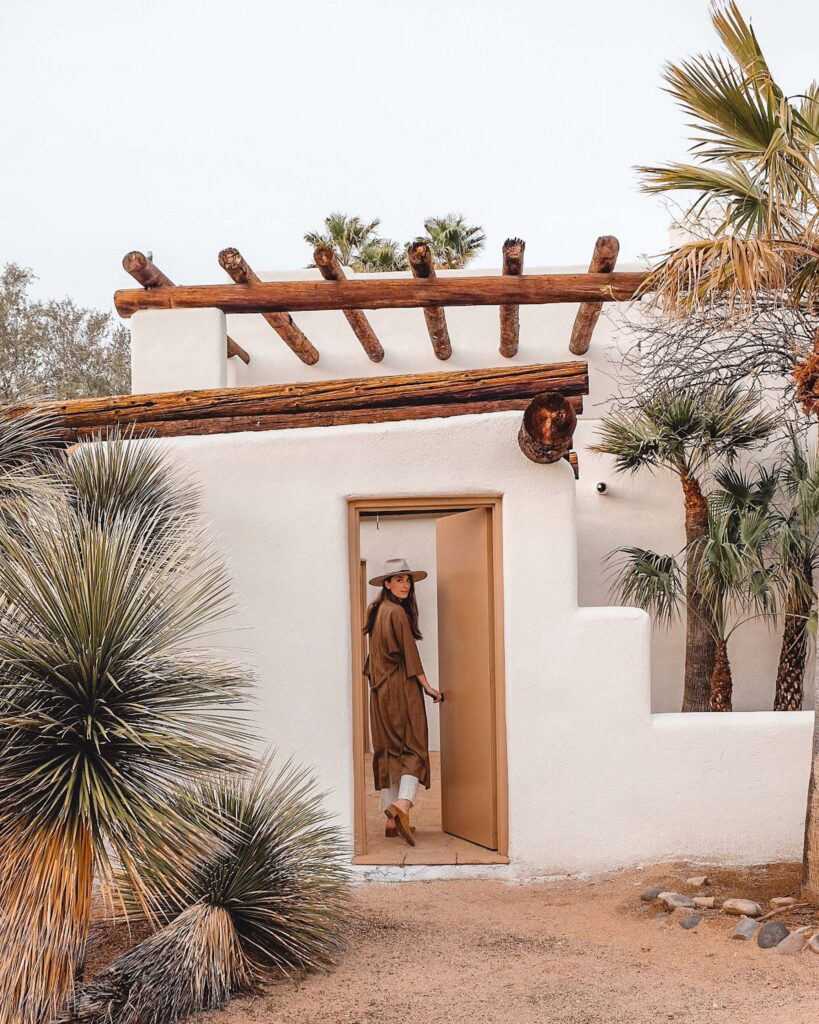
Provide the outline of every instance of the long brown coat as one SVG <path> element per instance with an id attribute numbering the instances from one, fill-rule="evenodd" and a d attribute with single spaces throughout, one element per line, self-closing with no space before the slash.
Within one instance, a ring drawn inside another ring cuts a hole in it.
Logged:
<path id="1" fill-rule="evenodd" d="M 416 677 L 424 672 L 407 613 L 402 605 L 387 597 L 380 605 L 369 643 L 369 654 L 365 668 L 370 684 L 370 713 L 375 789 L 382 789 L 399 784 L 402 774 L 415 775 L 423 786 L 429 789 L 430 779 L 427 720 L 422 687 Z"/>

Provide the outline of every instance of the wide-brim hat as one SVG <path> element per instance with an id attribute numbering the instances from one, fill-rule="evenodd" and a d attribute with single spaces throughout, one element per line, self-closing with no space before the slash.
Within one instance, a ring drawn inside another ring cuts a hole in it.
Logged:
<path id="1" fill-rule="evenodd" d="M 394 558 L 385 561 L 382 574 L 375 577 L 369 580 L 369 584 L 373 586 L 383 586 L 384 582 L 391 577 L 399 574 L 410 576 L 415 583 L 427 578 L 428 572 L 420 570 L 412 570 L 405 559 L 401 558 Z"/>

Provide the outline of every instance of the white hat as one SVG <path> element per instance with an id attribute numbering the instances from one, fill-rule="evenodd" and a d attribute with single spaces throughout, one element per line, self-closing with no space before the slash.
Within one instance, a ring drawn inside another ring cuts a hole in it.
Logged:
<path id="1" fill-rule="evenodd" d="M 385 561 L 383 568 L 383 573 L 369 580 L 369 584 L 373 586 L 382 586 L 387 579 L 393 576 L 401 574 L 410 576 L 415 583 L 424 579 L 428 576 L 427 571 L 415 571 L 410 569 L 406 560 L 402 558 L 393 558 Z"/>

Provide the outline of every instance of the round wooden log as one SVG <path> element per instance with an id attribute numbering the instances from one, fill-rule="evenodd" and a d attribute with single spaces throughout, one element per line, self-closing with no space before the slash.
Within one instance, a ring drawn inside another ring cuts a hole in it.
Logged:
<path id="1" fill-rule="evenodd" d="M 174 282 L 165 275 L 146 255 L 139 251 L 132 251 L 123 256 L 122 265 L 126 272 L 145 288 L 174 287 Z"/>
<path id="2" fill-rule="evenodd" d="M 519 345 L 519 305 L 504 304 L 499 307 L 500 333 L 500 354 L 507 358 L 512 358 L 517 354 Z M 518 276 L 522 274 L 525 245 L 524 240 L 517 238 L 510 238 L 503 243 L 503 262 L 502 271 L 504 275 L 513 275 Z"/>
<path id="3" fill-rule="evenodd" d="M 319 359 L 319 353 L 288 313 L 269 313 L 261 313 L 265 320 L 294 353 L 307 365 L 314 365 Z M 229 247 L 219 251 L 218 262 L 235 283 L 246 285 L 261 283 L 259 278 L 236 247 Z"/>
<path id="4" fill-rule="evenodd" d="M 522 451 L 531 461 L 542 464 L 554 463 L 569 454 L 571 448 L 577 417 L 574 409 L 564 396 L 556 392 L 547 392 L 535 397 L 526 408 L 518 437 L 519 445 Z"/>
<path id="5" fill-rule="evenodd" d="M 429 335 L 436 357 L 441 360 L 450 359 L 452 350 L 445 314 L 442 308 L 438 306 L 424 307 L 424 315 Z M 414 277 L 431 281 L 436 280 L 436 275 L 433 258 L 428 244 L 422 241 L 417 241 L 408 247 L 408 260 Z"/>
<path id="6" fill-rule="evenodd" d="M 384 350 L 364 313 L 358 310 L 344 308 L 343 312 L 351 328 L 372 362 L 380 362 L 384 357 Z M 314 262 L 325 280 L 332 281 L 346 281 L 346 276 L 331 246 L 317 246 L 314 250 Z"/>
<path id="7" fill-rule="evenodd" d="M 131 251 L 124 256 L 122 262 L 123 268 L 146 289 L 174 287 L 174 282 L 169 278 L 146 256 L 141 251 Z M 237 356 L 248 365 L 250 360 L 249 354 L 231 338 L 227 336 L 227 352 L 228 358 Z"/>
<path id="8" fill-rule="evenodd" d="M 602 310 L 602 302 L 583 304 L 578 311 L 573 328 L 569 346 L 570 352 L 576 355 L 585 354 L 589 348 L 593 332 Z M 609 274 L 613 272 L 619 252 L 619 240 L 613 235 L 604 235 L 597 239 L 589 268 L 589 273 L 598 274 Z"/>

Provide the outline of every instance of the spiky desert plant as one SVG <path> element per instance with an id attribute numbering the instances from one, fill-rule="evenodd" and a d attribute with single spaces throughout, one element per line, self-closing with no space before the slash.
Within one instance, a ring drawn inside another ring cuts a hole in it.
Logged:
<path id="1" fill-rule="evenodd" d="M 55 426 L 51 418 L 35 411 L 24 411 L 0 406 L 0 523 L 6 530 L 15 528 L 25 516 L 25 505 L 28 500 L 45 497 L 53 491 L 53 482 L 48 471 L 57 443 Z"/>
<path id="2" fill-rule="evenodd" d="M 155 916 L 169 923 L 119 958 L 79 993 L 74 1010 L 63 1019 L 71 1024 L 169 1024 L 193 1012 L 223 1005 L 234 991 L 251 990 L 271 973 L 328 968 L 341 947 L 349 890 L 348 873 L 342 862 L 343 842 L 339 831 L 328 821 L 311 774 L 289 762 L 275 772 L 269 761 L 252 777 L 219 777 L 184 795 L 178 805 L 180 812 L 207 827 L 213 820 L 222 823 L 222 832 L 233 835 L 218 853 L 188 865 L 184 889 L 150 861 L 140 866 L 144 876 L 151 877 Z"/>
<path id="3" fill-rule="evenodd" d="M 124 515 L 92 519 L 66 502 L 55 509 L 44 506 L 28 518 L 24 539 L 7 535 L 0 564 L 0 593 L 7 607 L 0 621 L 0 913 L 3 917 L 3 941 L 0 945 L 0 1021 L 40 1022 L 53 1016 L 66 998 L 83 957 L 94 876 L 110 881 L 118 864 L 148 907 L 150 894 L 140 877 L 141 857 L 149 847 L 174 878 L 184 871 L 185 858 L 207 849 L 211 841 L 173 807 L 175 787 L 199 774 L 242 762 L 242 736 L 232 706 L 245 695 L 244 674 L 191 647 L 194 637 L 232 607 L 227 575 L 199 527 L 156 541 L 139 517 Z"/>
<path id="4" fill-rule="evenodd" d="M 156 441 L 146 440 L 135 441 L 131 434 L 113 430 L 95 443 L 86 443 L 75 450 L 63 461 L 59 475 L 71 502 L 81 515 L 93 522 L 103 523 L 114 517 L 126 517 L 137 526 L 143 536 L 154 540 L 172 533 L 186 532 L 198 513 L 199 489 L 178 466 L 174 466 Z"/>

